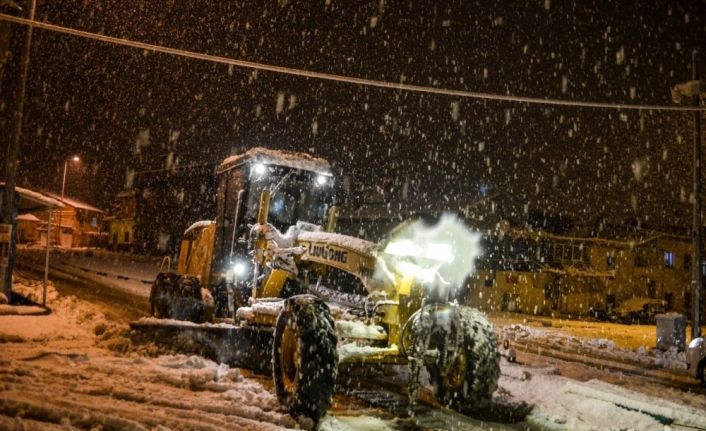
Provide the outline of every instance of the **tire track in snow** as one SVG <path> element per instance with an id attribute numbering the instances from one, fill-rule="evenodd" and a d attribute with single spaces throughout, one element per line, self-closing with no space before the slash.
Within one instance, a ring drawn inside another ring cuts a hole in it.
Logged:
<path id="1" fill-rule="evenodd" d="M 224 395 L 231 391 L 245 392 L 249 389 L 256 392 L 254 397 L 260 396 L 274 398 L 262 385 L 235 373 L 221 383 L 216 382 L 210 368 L 204 372 L 187 368 L 173 373 L 156 368 L 151 360 L 136 362 L 128 358 L 107 361 L 100 357 L 90 357 L 83 361 L 76 361 L 51 355 L 40 361 L 3 361 L 0 365 L 0 375 L 5 385 L 0 393 L 0 414 L 12 417 L 19 414 L 33 420 L 59 424 L 68 421 L 75 425 L 100 424 L 106 429 L 146 429 L 162 425 L 170 428 L 205 429 L 227 429 L 240 428 L 270 430 L 296 426 L 296 422 L 285 413 L 267 409 L 274 401 L 258 407 L 255 399 L 250 407 L 234 394 L 233 400 Z M 151 377 L 140 370 L 140 362 L 154 373 Z"/>

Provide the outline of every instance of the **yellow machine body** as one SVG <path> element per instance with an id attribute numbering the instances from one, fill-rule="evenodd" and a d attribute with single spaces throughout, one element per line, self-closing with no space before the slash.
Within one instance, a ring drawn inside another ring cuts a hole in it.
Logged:
<path id="1" fill-rule="evenodd" d="M 209 286 L 211 275 L 211 266 L 216 228 L 216 223 L 204 223 L 204 225 L 186 232 L 181 242 L 177 267 L 177 273 L 181 275 L 189 275 L 199 278 L 203 286 Z"/>
<path id="2" fill-rule="evenodd" d="M 385 340 L 386 348 L 379 349 L 375 355 L 389 358 L 399 356 L 399 350 L 390 346 L 400 346 L 401 329 L 415 311 L 420 308 L 423 295 L 421 287 L 412 276 L 394 275 L 394 281 L 382 282 L 375 275 L 378 259 L 373 248 L 365 251 L 345 245 L 360 240 L 342 235 L 322 233 L 323 234 L 311 233 L 296 241 L 295 246 L 303 249 L 296 262 L 301 274 L 296 275 L 281 269 L 273 269 L 259 287 L 254 290 L 260 298 L 278 298 L 288 279 L 298 279 L 304 283 L 314 283 L 316 280 L 302 280 L 300 275 L 305 272 L 309 278 L 315 274 L 323 275 L 328 271 L 343 271 L 357 278 L 368 294 L 380 299 L 377 304 L 372 317 L 367 323 L 374 325 L 382 325 L 387 333 Z M 257 323 L 274 323 L 274 317 L 258 316 Z M 254 253 L 259 256 L 268 256 L 264 251 Z M 341 286 L 331 286 L 336 288 Z"/>
<path id="3" fill-rule="evenodd" d="M 376 336 L 368 340 L 379 347 L 363 360 L 399 360 L 402 328 L 417 309 L 422 305 L 423 290 L 413 277 L 397 274 L 382 281 L 375 276 L 378 260 L 373 243 L 368 243 L 369 247 L 355 247 L 350 244 L 366 243 L 357 238 L 331 233 L 335 227 L 338 208 L 333 206 L 329 211 L 326 232 L 308 232 L 298 237 L 293 246 L 301 251 L 294 260 L 298 273 L 279 268 L 275 263 L 267 241 L 262 235 L 254 237 L 252 255 L 256 264 L 263 268 L 271 268 L 252 287 L 252 298 L 254 302 L 280 297 L 288 281 L 305 284 L 313 282 L 312 277 L 325 276 L 328 271 L 342 271 L 351 275 L 358 280 L 367 294 L 376 297 L 375 309 L 366 324 L 382 327 L 386 336 Z M 212 282 L 212 261 L 217 230 L 216 222 L 202 222 L 199 226 L 188 229 L 181 243 L 177 271 L 181 275 L 189 275 L 199 278 L 203 287 Z M 248 318 L 250 324 L 274 326 L 277 316 L 252 306 L 253 311 Z M 261 225 L 266 225 L 271 193 L 267 190 L 260 195 L 257 222 Z M 342 286 L 331 286 L 336 290 Z"/>

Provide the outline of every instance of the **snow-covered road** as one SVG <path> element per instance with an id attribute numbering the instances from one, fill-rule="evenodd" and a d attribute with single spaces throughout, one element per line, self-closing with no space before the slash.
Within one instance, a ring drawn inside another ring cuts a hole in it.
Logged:
<path id="1" fill-rule="evenodd" d="M 301 427 L 298 423 L 280 407 L 271 387 L 270 379 L 195 356 L 161 353 L 155 345 L 133 346 L 128 336 L 126 325 L 108 320 L 90 304 L 71 297 L 62 297 L 50 288 L 49 303 L 54 312 L 48 316 L 0 316 L 0 429 L 112 429 L 131 430 L 154 429 L 237 429 L 265 430 Z M 331 417 L 325 422 L 337 429 L 346 429 L 347 418 Z M 39 284 L 25 283 L 18 289 L 37 298 Z M 385 420 L 366 417 L 364 421 L 376 429 L 385 429 Z"/>
<path id="2" fill-rule="evenodd" d="M 198 356 L 178 354 L 151 344 L 135 345 L 124 321 L 106 318 L 98 305 L 68 296 L 60 296 L 53 288 L 48 299 L 54 313 L 47 316 L 0 315 L 0 429 L 226 429 L 268 429 L 307 428 L 310 424 L 298 422 L 279 406 L 269 377 L 230 367 Z M 494 429 L 632 429 L 641 430 L 706 429 L 706 396 L 641 378 L 529 353 L 520 353 L 516 364 L 501 362 L 502 375 L 491 408 L 472 417 L 461 415 L 432 404 L 423 404 L 412 418 L 407 416 L 403 384 L 389 385 L 372 382 L 375 390 L 362 389 L 347 393 L 343 383 L 330 411 L 318 427 L 325 430 L 382 429 L 453 429 L 457 430 Z M 521 326 L 512 328 L 515 335 L 547 342 L 546 334 Z M 39 297 L 39 284 L 27 281 L 18 285 L 21 291 Z M 564 336 L 551 329 L 551 340 L 565 345 Z M 617 359 L 638 351 L 613 349 Z M 595 348 L 604 351 L 604 344 Z"/>
<path id="3" fill-rule="evenodd" d="M 131 429 L 252 429 L 259 430 L 307 427 L 284 411 L 278 403 L 269 378 L 195 356 L 168 353 L 153 345 L 132 345 L 123 323 L 108 320 L 90 304 L 72 297 L 61 297 L 52 290 L 49 301 L 55 312 L 49 316 L 0 316 L 0 377 L 0 429 Z M 706 429 L 706 397 L 674 390 L 659 390 L 629 378 L 608 383 L 594 378 L 602 372 L 594 369 L 577 374 L 578 366 L 545 364 L 543 358 L 533 360 L 520 356 L 524 364 L 502 363 L 502 375 L 492 411 L 468 417 L 441 408 L 423 407 L 414 418 L 400 417 L 399 409 L 379 408 L 362 396 L 338 394 L 331 411 L 318 428 L 328 430 L 371 429 L 523 429 L 529 426 L 538 429 Z M 26 283 L 23 290 L 37 294 L 39 286 Z"/>
<path id="4" fill-rule="evenodd" d="M 50 268 L 104 285 L 114 290 L 138 297 L 148 298 L 151 285 L 159 272 L 162 260 L 161 258 L 144 256 L 113 252 L 97 249 L 88 249 L 68 250 L 54 249 L 50 255 Z M 20 250 L 19 262 L 43 268 L 44 263 L 45 251 L 37 248 L 25 248 Z"/>

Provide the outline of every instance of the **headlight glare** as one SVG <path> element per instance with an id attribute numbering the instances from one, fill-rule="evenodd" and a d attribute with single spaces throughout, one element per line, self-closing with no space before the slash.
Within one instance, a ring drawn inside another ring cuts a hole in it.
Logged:
<path id="1" fill-rule="evenodd" d="M 703 337 L 699 337 L 691 340 L 691 341 L 689 344 L 689 349 L 695 349 L 701 347 L 703 343 Z"/>

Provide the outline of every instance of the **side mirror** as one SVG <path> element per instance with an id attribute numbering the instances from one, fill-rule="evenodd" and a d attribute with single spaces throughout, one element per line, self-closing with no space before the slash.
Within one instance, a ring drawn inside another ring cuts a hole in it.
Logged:
<path id="1" fill-rule="evenodd" d="M 334 205 L 329 208 L 326 229 L 327 232 L 334 232 L 337 224 L 338 217 L 340 213 L 340 207 Z"/>
<path id="2" fill-rule="evenodd" d="M 267 224 L 269 210 L 271 191 L 268 188 L 261 193 L 260 199 L 260 203 L 258 211 L 257 222 L 259 225 L 263 225 Z M 260 265 L 264 265 L 265 263 L 264 251 L 266 247 L 266 241 L 262 235 L 258 235 L 255 239 L 255 253 L 254 260 Z M 250 241 L 254 240 L 250 237 Z"/>

